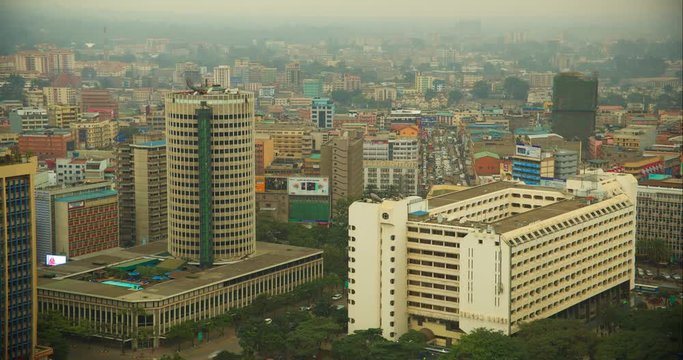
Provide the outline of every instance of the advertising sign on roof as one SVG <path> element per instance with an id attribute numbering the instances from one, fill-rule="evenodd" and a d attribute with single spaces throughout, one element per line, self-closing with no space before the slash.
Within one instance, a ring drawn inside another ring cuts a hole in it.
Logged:
<path id="1" fill-rule="evenodd" d="M 288 192 L 290 195 L 319 196 L 325 196 L 329 195 L 329 185 L 328 178 L 316 177 L 292 177 L 288 179 Z"/>

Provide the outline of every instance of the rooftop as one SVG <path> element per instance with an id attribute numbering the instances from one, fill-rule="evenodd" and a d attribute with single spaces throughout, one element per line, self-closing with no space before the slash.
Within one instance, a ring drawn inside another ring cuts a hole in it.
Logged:
<path id="1" fill-rule="evenodd" d="M 86 280 L 79 280 L 77 275 L 86 275 L 109 266 L 126 263 L 145 257 L 162 259 L 161 265 L 167 261 L 175 261 L 166 252 L 167 242 L 161 241 L 145 245 L 127 249 L 118 248 L 89 257 L 83 257 L 65 264 L 50 268 L 43 268 L 39 269 L 39 275 L 56 274 L 57 278 L 48 278 L 39 276 L 38 285 L 39 289 L 52 289 L 129 301 L 157 300 L 176 295 L 180 293 L 212 284 L 240 277 L 255 272 L 316 254 L 321 254 L 322 250 L 305 248 L 286 245 L 259 242 L 255 253 L 245 260 L 223 265 L 219 265 L 203 270 L 197 267 L 192 267 L 187 270 L 173 272 L 172 279 L 160 282 L 152 282 L 143 286 L 141 291 L 133 291 L 123 288 Z"/>
<path id="2" fill-rule="evenodd" d="M 428 200 L 429 208 L 432 209 L 451 204 L 457 202 L 507 189 L 514 188 L 526 189 L 545 190 L 557 191 L 557 189 L 526 185 L 505 181 L 499 181 L 458 191 L 436 196 Z"/>
<path id="3" fill-rule="evenodd" d="M 490 224 L 494 228 L 496 232 L 501 234 L 527 226 L 533 223 L 549 219 L 583 207 L 587 205 L 586 200 L 574 199 L 572 200 L 565 200 L 552 204 L 515 215 L 511 216 Z"/>
<path id="4" fill-rule="evenodd" d="M 70 202 L 88 200 L 104 197 L 113 196 L 117 195 L 119 193 L 115 190 L 108 189 L 99 191 L 86 193 L 72 196 L 63 197 L 55 200 L 57 202 Z"/>

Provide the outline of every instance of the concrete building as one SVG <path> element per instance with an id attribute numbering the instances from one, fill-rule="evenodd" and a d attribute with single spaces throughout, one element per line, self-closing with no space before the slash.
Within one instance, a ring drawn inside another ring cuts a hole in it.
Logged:
<path id="1" fill-rule="evenodd" d="M 92 336 L 105 339 L 116 339 L 117 343 L 133 348 L 157 348 L 169 329 L 184 322 L 209 320 L 231 310 L 249 305 L 256 297 L 264 295 L 271 296 L 287 293 L 296 287 L 322 277 L 323 273 L 322 251 L 278 244 L 258 243 L 256 252 L 241 261 L 205 269 L 168 256 L 166 243 L 162 241 L 127 249 L 113 249 L 104 254 L 93 256 L 54 267 L 40 269 L 43 276 L 38 279 L 38 310 L 42 313 L 57 311 L 76 324 L 89 323 Z M 104 283 L 108 279 L 107 272 L 114 269 L 131 271 L 142 264 L 173 272 L 173 278 L 157 280 L 147 286 L 123 280 Z M 137 335 L 143 330 L 150 335 L 143 338 Z"/>
<path id="2" fill-rule="evenodd" d="M 96 112 L 110 119 L 118 118 L 118 102 L 113 99 L 110 91 L 106 89 L 96 89 L 82 89 L 80 93 L 80 98 L 81 112 Z"/>
<path id="3" fill-rule="evenodd" d="M 56 244 L 56 213 L 55 208 L 56 200 L 62 198 L 93 193 L 98 193 L 112 189 L 112 182 L 102 181 L 96 183 L 75 185 L 66 187 L 61 185 L 51 186 L 36 190 L 36 225 L 37 261 L 40 263 L 45 263 L 47 255 L 54 254 L 58 254 Z"/>
<path id="4" fill-rule="evenodd" d="M 152 132 L 135 135 L 129 143 L 124 143 L 117 146 L 116 158 L 117 162 L 117 188 L 119 192 L 120 232 L 119 239 L 122 246 L 142 245 L 150 242 L 164 240 L 168 237 L 167 216 L 167 174 L 166 143 L 162 132 Z"/>
<path id="5" fill-rule="evenodd" d="M 229 65 L 222 65 L 213 68 L 213 85 L 219 85 L 225 88 L 229 88 L 231 86 L 230 79 L 231 73 L 231 69 Z"/>
<path id="6" fill-rule="evenodd" d="M 416 125 L 420 123 L 422 111 L 420 110 L 400 109 L 398 110 L 392 110 L 385 120 L 384 128 L 389 128 L 393 124 L 399 124 Z"/>
<path id="7" fill-rule="evenodd" d="M 12 109 L 9 113 L 10 130 L 14 133 L 22 133 L 20 132 L 47 128 L 49 124 L 48 114 L 46 110 L 42 108 L 33 108 L 24 107 Z"/>
<path id="8" fill-rule="evenodd" d="M 43 87 L 43 93 L 47 106 L 49 107 L 53 105 L 67 105 L 76 106 L 78 99 L 78 90 L 74 88 L 68 87 Z"/>
<path id="9" fill-rule="evenodd" d="M 56 160 L 55 170 L 57 177 L 57 183 L 60 185 L 71 185 L 80 183 L 85 180 L 85 170 L 87 159 L 79 159 L 61 158 Z"/>
<path id="10" fill-rule="evenodd" d="M 437 345 L 449 346 L 463 334 L 482 327 L 510 334 L 517 332 L 521 324 L 553 315 L 593 319 L 601 302 L 626 297 L 634 285 L 635 222 L 636 181 L 632 176 L 623 174 L 589 174 L 569 178 L 564 190 L 523 185 L 511 182 L 498 182 L 437 196 L 427 201 L 415 196 L 400 200 L 385 200 L 378 203 L 368 200 L 352 203 L 349 212 L 349 333 L 367 328 L 381 328 L 386 339 L 395 340 L 411 328 L 433 336 Z"/>
<path id="11" fill-rule="evenodd" d="M 70 130 L 50 129 L 48 130 L 36 130 L 24 132 L 19 135 L 18 140 L 19 150 L 23 153 L 30 152 L 34 155 L 38 156 L 41 160 L 53 158 L 63 158 L 67 157 L 68 152 L 75 150 L 75 141 Z"/>
<path id="12" fill-rule="evenodd" d="M 348 91 L 353 91 L 360 90 L 361 88 L 361 79 L 359 75 L 344 74 L 342 79 L 343 83 L 343 90 Z"/>
<path id="13" fill-rule="evenodd" d="M 683 182 L 679 179 L 670 178 L 663 180 L 643 180 L 639 183 L 637 193 L 637 224 L 636 237 L 638 241 L 660 240 L 665 241 L 671 252 L 672 259 L 676 261 L 683 259 L 683 239 L 681 235 L 683 231 Z"/>
<path id="14" fill-rule="evenodd" d="M 257 176 L 265 174 L 265 169 L 270 166 L 275 157 L 274 142 L 272 138 L 268 137 L 257 137 L 255 140 L 255 173 Z"/>
<path id="15" fill-rule="evenodd" d="M 329 129 L 333 128 L 333 121 L 335 113 L 335 105 L 333 101 L 327 98 L 313 98 L 311 105 L 311 121 L 317 128 L 322 129 Z"/>
<path id="16" fill-rule="evenodd" d="M 260 137 L 270 137 L 273 142 L 274 158 L 292 158 L 299 159 L 310 156 L 314 147 L 313 139 L 310 132 L 315 128 L 303 126 L 296 124 L 268 124 L 260 123 L 256 125 L 256 134 Z"/>
<path id="17" fill-rule="evenodd" d="M 550 89 L 553 87 L 553 81 L 555 74 L 552 72 L 546 72 L 542 73 L 529 73 L 529 82 L 530 88 L 535 89 L 539 88 Z"/>
<path id="18" fill-rule="evenodd" d="M 383 160 L 363 160 L 364 176 L 364 189 L 375 189 L 381 192 L 391 190 L 406 195 L 417 195 L 418 191 L 419 181 L 418 177 L 419 173 L 417 161 Z"/>
<path id="19" fill-rule="evenodd" d="M 363 189 L 363 140 L 359 137 L 354 137 L 354 134 L 347 134 L 344 136 L 332 138 L 321 147 L 320 175 L 329 178 L 332 194 L 331 199 L 333 206 L 339 201 L 358 198 L 362 195 Z"/>
<path id="20" fill-rule="evenodd" d="M 643 151 L 656 143 L 657 130 L 656 126 L 640 125 L 631 125 L 615 131 L 612 135 L 613 143 L 626 149 L 636 149 Z"/>
<path id="21" fill-rule="evenodd" d="M 554 162 L 554 172 L 553 177 L 556 179 L 560 179 L 565 180 L 571 176 L 578 174 L 580 160 L 578 152 L 570 150 L 558 150 L 553 152 Z"/>
<path id="22" fill-rule="evenodd" d="M 168 250 L 174 256 L 209 266 L 215 262 L 233 261 L 249 255 L 255 251 L 254 164 L 254 97 L 252 93 L 213 87 L 203 92 L 169 94 L 166 98 L 167 159 L 168 169 Z"/>
<path id="23" fill-rule="evenodd" d="M 551 179 L 555 177 L 555 159 L 551 153 L 543 152 L 540 147 L 521 145 L 516 145 L 516 153 L 512 158 L 512 173 L 513 179 L 522 181 L 526 184 L 531 185 L 539 185 L 542 178 Z"/>
<path id="24" fill-rule="evenodd" d="M 297 62 L 294 62 L 286 64 L 285 69 L 286 84 L 290 86 L 290 87 L 294 87 L 298 88 L 302 82 L 300 64 Z"/>
<path id="25" fill-rule="evenodd" d="M 0 155 L 0 223 L 0 245 L 4 249 L 0 254 L 0 268 L 3 272 L 0 281 L 0 359 L 26 359 L 43 358 L 38 356 L 41 352 L 37 347 L 37 286 L 36 259 L 35 203 L 33 183 L 37 168 L 37 158 L 20 158 L 4 150 Z"/>
<path id="26" fill-rule="evenodd" d="M 419 140 L 415 138 L 391 138 L 378 136 L 376 137 L 365 137 L 363 145 L 363 160 L 384 160 L 417 161 L 419 158 Z"/>
<path id="27" fill-rule="evenodd" d="M 78 148 L 83 149 L 103 149 L 111 147 L 118 132 L 118 122 L 111 120 L 104 118 L 106 119 L 96 119 L 70 123 L 70 128 L 75 132 L 77 140 Z"/>
<path id="28" fill-rule="evenodd" d="M 79 107 L 75 105 L 58 105 L 54 104 L 48 106 L 48 123 L 50 126 L 62 128 L 69 128 L 71 124 L 79 120 L 80 111 Z"/>

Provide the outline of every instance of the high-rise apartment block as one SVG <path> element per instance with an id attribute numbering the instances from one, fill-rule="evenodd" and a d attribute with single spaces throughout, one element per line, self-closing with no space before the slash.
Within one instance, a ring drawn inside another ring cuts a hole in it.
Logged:
<path id="1" fill-rule="evenodd" d="M 313 98 L 311 105 L 311 122 L 317 127 L 321 129 L 329 129 L 333 127 L 333 121 L 335 113 L 335 106 L 334 102 L 330 99 L 326 98 Z"/>
<path id="2" fill-rule="evenodd" d="M 33 359 L 37 342 L 36 261 L 35 205 L 33 182 L 37 169 L 37 161 L 35 157 L 24 159 L 3 150 L 0 154 L 0 245 L 3 250 L 0 253 L 0 310 L 0 359 Z"/>
<path id="3" fill-rule="evenodd" d="M 75 105 L 58 105 L 54 104 L 48 106 L 48 122 L 49 126 L 57 127 L 62 128 L 69 128 L 70 124 L 71 124 L 79 120 L 80 111 L 79 107 Z"/>
<path id="4" fill-rule="evenodd" d="M 118 122 L 106 118 L 104 119 L 96 119 L 71 123 L 70 128 L 75 132 L 79 148 L 84 149 L 102 149 L 111 147 L 118 132 Z"/>
<path id="5" fill-rule="evenodd" d="M 288 86 L 296 87 L 300 86 L 302 82 L 300 64 L 297 62 L 293 62 L 285 65 L 285 70 L 286 82 Z"/>
<path id="6" fill-rule="evenodd" d="M 587 77 L 580 73 L 569 72 L 556 75 L 553 81 L 553 92 L 552 125 L 553 131 L 568 140 L 573 140 L 575 137 L 582 141 L 584 145 L 588 143 L 588 138 L 592 135 L 595 130 L 596 118 L 596 112 L 598 104 L 598 82 L 597 77 Z"/>
<path id="7" fill-rule="evenodd" d="M 369 200 L 355 202 L 349 209 L 349 334 L 361 329 L 381 328 L 386 338 L 395 340 L 410 329 L 429 331 L 439 345 L 448 346 L 463 334 L 482 327 L 510 334 L 517 332 L 521 324 L 555 315 L 593 319 L 601 302 L 627 297 L 634 284 L 634 263 L 636 220 L 636 180 L 629 174 L 595 173 L 570 177 L 564 190 L 523 185 L 511 182 L 498 182 L 438 196 L 425 201 L 418 197 L 376 202 Z"/>
<path id="8" fill-rule="evenodd" d="M 117 148 L 117 183 L 119 194 L 120 222 L 120 241 L 122 246 L 133 246 L 166 239 L 168 235 L 167 218 L 167 176 L 166 143 L 162 132 L 152 132 L 135 135 L 129 143 L 120 144 Z"/>
<path id="9" fill-rule="evenodd" d="M 254 123 L 254 97 L 252 93 L 213 87 L 202 93 L 179 93 L 169 94 L 166 99 L 167 156 L 168 172 L 168 250 L 174 256 L 198 262 L 203 266 L 209 266 L 215 262 L 235 260 L 253 253 L 255 248 Z"/>
<path id="10" fill-rule="evenodd" d="M 391 190 L 406 195 L 418 195 L 419 176 L 418 163 L 415 161 L 408 161 L 368 160 L 364 160 L 364 189 L 375 189 L 379 191 L 386 191 Z"/>
<path id="11" fill-rule="evenodd" d="M 45 87 L 42 89 L 46 104 L 48 107 L 54 105 L 71 105 L 73 106 L 77 105 L 77 101 L 78 93 L 77 89 L 68 87 Z"/>
<path id="12" fill-rule="evenodd" d="M 219 85 L 225 88 L 229 88 L 231 86 L 231 82 L 230 78 L 231 74 L 231 69 L 229 65 L 221 65 L 217 67 L 214 67 L 213 72 L 213 85 Z"/>
<path id="13" fill-rule="evenodd" d="M 351 133 L 340 137 L 336 137 L 323 144 L 321 148 L 320 171 L 321 176 L 328 177 L 331 189 L 331 199 L 333 204 L 343 200 L 359 198 L 362 194 L 363 190 L 363 139 Z"/>

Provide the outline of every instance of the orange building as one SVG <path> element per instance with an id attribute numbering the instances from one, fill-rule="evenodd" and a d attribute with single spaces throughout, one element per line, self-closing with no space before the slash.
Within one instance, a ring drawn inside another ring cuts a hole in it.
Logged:
<path id="1" fill-rule="evenodd" d="M 475 171 L 478 176 L 487 176 L 496 175 L 500 174 L 500 159 L 499 155 L 491 152 L 483 151 L 474 154 L 474 165 Z"/>
<path id="2" fill-rule="evenodd" d="M 255 175 L 265 175 L 265 170 L 272 162 L 274 158 L 274 143 L 272 138 L 255 138 Z"/>
<path id="3" fill-rule="evenodd" d="M 18 141 L 19 149 L 22 153 L 30 152 L 41 160 L 52 158 L 63 158 L 67 157 L 67 152 L 75 150 L 75 141 L 71 131 L 54 129 L 48 130 L 38 130 L 29 132 L 25 132 L 19 135 Z"/>

